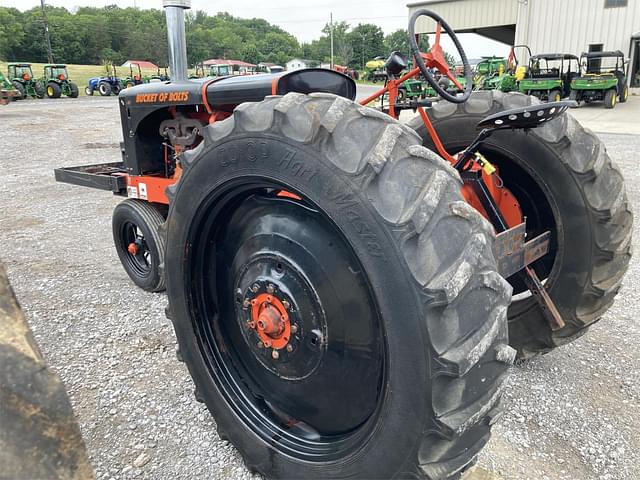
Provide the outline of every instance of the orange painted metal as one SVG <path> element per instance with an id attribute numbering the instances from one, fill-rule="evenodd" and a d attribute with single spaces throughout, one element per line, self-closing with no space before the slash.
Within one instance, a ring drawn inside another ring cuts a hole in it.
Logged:
<path id="1" fill-rule="evenodd" d="M 126 175 L 129 197 L 138 198 L 154 203 L 170 204 L 165 192 L 167 187 L 177 182 L 177 177 L 169 178 L 157 176 L 136 176 Z"/>
<path id="2" fill-rule="evenodd" d="M 303 199 L 301 197 L 291 192 L 284 190 L 282 190 L 278 192 L 276 196 L 281 197 L 289 198 L 300 201 Z"/>
<path id="3" fill-rule="evenodd" d="M 127 251 L 132 255 L 137 255 L 138 251 L 138 246 L 134 243 L 130 243 L 127 248 Z"/>
<path id="4" fill-rule="evenodd" d="M 255 299 L 251 300 L 251 320 L 248 325 L 255 330 L 260 338 L 265 347 L 277 350 L 285 348 L 289 342 L 291 335 L 291 326 L 287 311 L 282 302 L 276 296 L 265 293 L 261 293 Z"/>

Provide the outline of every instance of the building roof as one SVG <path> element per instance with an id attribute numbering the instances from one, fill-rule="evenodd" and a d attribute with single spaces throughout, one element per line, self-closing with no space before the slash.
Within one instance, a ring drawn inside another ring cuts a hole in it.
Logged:
<path id="1" fill-rule="evenodd" d="M 254 67 L 257 65 L 246 62 L 240 60 L 226 59 L 210 59 L 202 61 L 203 65 L 208 65 L 206 66 L 215 65 L 234 65 L 248 67 Z"/>
<path id="2" fill-rule="evenodd" d="M 582 57 L 591 58 L 595 58 L 618 57 L 623 57 L 624 59 L 624 54 L 619 50 L 615 51 L 604 51 L 588 52 L 584 52 L 582 53 Z"/>
<path id="3" fill-rule="evenodd" d="M 141 69 L 142 68 L 152 69 L 156 69 L 159 67 L 153 63 L 148 61 L 134 60 L 127 60 L 126 62 L 121 65 L 121 67 L 126 67 L 139 65 Z"/>

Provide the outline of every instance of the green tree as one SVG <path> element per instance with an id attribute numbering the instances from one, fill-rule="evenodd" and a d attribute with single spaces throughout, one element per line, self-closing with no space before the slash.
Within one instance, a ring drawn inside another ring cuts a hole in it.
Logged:
<path id="1" fill-rule="evenodd" d="M 362 68 L 364 63 L 378 56 L 386 56 L 391 52 L 386 51 L 384 41 L 384 34 L 382 30 L 379 26 L 372 24 L 359 24 L 348 33 L 348 38 L 353 50 L 353 58 L 349 65 L 351 68 Z"/>

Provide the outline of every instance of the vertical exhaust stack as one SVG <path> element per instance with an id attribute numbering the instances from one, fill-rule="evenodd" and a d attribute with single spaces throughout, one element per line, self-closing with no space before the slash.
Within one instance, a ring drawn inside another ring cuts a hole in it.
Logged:
<path id="1" fill-rule="evenodd" d="M 171 75 L 170 77 L 173 82 L 182 82 L 188 80 L 185 23 L 185 15 L 184 11 L 191 8 L 191 0 L 163 0 L 163 6 L 165 9 L 168 37 L 169 60 Z"/>

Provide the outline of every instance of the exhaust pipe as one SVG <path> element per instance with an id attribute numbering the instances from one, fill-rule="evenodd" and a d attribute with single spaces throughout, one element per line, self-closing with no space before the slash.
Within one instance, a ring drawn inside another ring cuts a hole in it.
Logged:
<path id="1" fill-rule="evenodd" d="M 191 0 L 163 0 L 163 6 L 165 10 L 168 38 L 169 62 L 171 75 L 169 76 L 173 82 L 183 82 L 188 79 L 185 25 L 185 16 L 184 11 L 191 8 Z"/>

